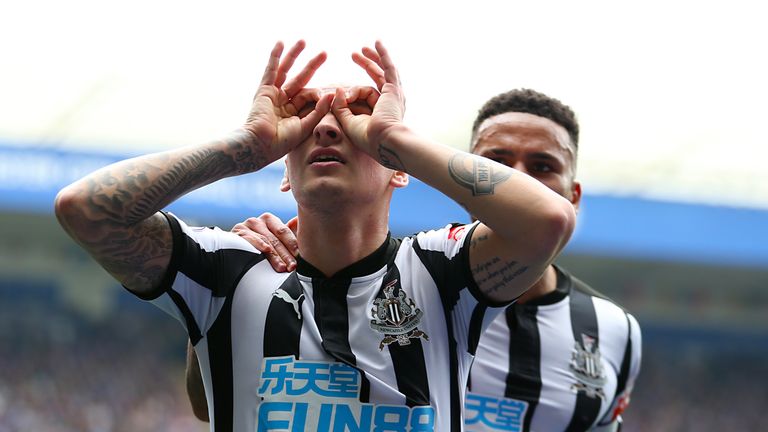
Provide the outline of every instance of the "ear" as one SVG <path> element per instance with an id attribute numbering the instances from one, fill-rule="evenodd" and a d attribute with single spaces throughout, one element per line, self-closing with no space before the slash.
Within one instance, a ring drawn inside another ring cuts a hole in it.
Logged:
<path id="1" fill-rule="evenodd" d="M 570 200 L 574 207 L 577 213 L 578 213 L 582 192 L 581 185 L 579 181 L 574 181 L 572 185 L 571 195 L 572 195 Z"/>
<path id="2" fill-rule="evenodd" d="M 287 192 L 291 190 L 290 181 L 289 183 L 288 174 L 287 160 L 286 162 L 286 166 L 285 168 L 283 177 L 281 181 L 280 190 L 282 192 Z"/>
<path id="3" fill-rule="evenodd" d="M 409 175 L 402 171 L 394 171 L 390 180 L 390 184 L 395 188 L 399 188 L 406 187 L 409 182 Z"/>

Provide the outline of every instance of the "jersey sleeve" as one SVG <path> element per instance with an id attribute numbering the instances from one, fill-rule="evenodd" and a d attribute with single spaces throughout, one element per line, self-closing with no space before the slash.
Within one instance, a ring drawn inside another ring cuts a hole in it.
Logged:
<path id="1" fill-rule="evenodd" d="M 601 426 L 609 425 L 613 423 L 621 423 L 621 414 L 626 410 L 629 405 L 632 391 L 640 370 L 642 354 L 642 339 L 640 327 L 637 321 L 631 314 L 627 313 L 628 335 L 628 340 L 620 374 L 618 378 L 616 395 L 603 419 L 597 424 Z"/>
<path id="2" fill-rule="evenodd" d="M 194 345 L 207 331 L 215 321 L 225 301 L 234 291 L 238 283 L 247 270 L 265 257 L 246 241 L 235 234 L 213 227 L 190 227 L 171 213 L 164 213 L 171 227 L 173 242 L 173 251 L 169 267 L 163 280 L 152 295 L 144 298 L 180 321 L 186 329 L 191 341 Z"/>
<path id="3" fill-rule="evenodd" d="M 445 309 L 449 312 L 454 334 L 460 349 L 474 355 L 481 334 L 496 316 L 504 310 L 504 305 L 489 304 L 478 288 L 471 271 L 469 261 L 469 249 L 471 237 L 479 222 L 466 225 L 454 224 L 438 230 L 421 233 L 416 237 L 414 247 L 420 259 L 431 275 L 437 286 Z"/>

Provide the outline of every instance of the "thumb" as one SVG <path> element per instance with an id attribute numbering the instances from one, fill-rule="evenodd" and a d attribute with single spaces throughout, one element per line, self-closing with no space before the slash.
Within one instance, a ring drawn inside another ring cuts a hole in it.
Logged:
<path id="1" fill-rule="evenodd" d="M 286 225 L 294 234 L 294 236 L 297 232 L 298 226 L 298 219 L 297 217 L 293 217 L 293 218 L 289 220 L 286 224 Z"/>

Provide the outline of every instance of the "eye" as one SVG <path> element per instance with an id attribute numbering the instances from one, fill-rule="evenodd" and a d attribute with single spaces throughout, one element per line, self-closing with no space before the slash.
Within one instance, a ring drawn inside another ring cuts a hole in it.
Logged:
<path id="1" fill-rule="evenodd" d="M 356 101 L 348 105 L 351 112 L 355 115 L 372 115 L 372 109 L 366 102 Z"/>
<path id="2" fill-rule="evenodd" d="M 313 101 L 306 103 L 302 108 L 301 107 L 297 113 L 297 114 L 300 118 L 304 118 L 314 110 L 316 103 Z"/>
<path id="3" fill-rule="evenodd" d="M 554 171 L 552 165 L 544 162 L 535 162 L 531 164 L 530 172 L 544 173 L 548 173 Z"/>

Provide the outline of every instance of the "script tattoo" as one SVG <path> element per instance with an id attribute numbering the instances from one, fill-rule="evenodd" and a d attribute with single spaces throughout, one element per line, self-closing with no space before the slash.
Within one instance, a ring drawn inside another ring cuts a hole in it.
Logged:
<path id="1" fill-rule="evenodd" d="M 497 165 L 487 159 L 463 153 L 457 153 L 449 160 L 449 172 L 452 178 L 460 185 L 472 191 L 473 196 L 482 195 L 490 195 L 494 194 L 494 186 L 503 182 L 511 176 L 511 171 L 506 169 L 499 169 Z"/>
<path id="2" fill-rule="evenodd" d="M 381 143 L 378 150 L 381 163 L 384 166 L 391 169 L 405 172 L 406 170 L 403 163 L 399 157 L 396 152 L 382 144 Z"/>
<path id="3" fill-rule="evenodd" d="M 486 294 L 495 292 L 503 288 L 523 273 L 528 270 L 528 266 L 518 266 L 517 261 L 504 261 L 498 257 L 494 257 L 488 261 L 476 265 L 471 269 L 479 288 Z"/>

